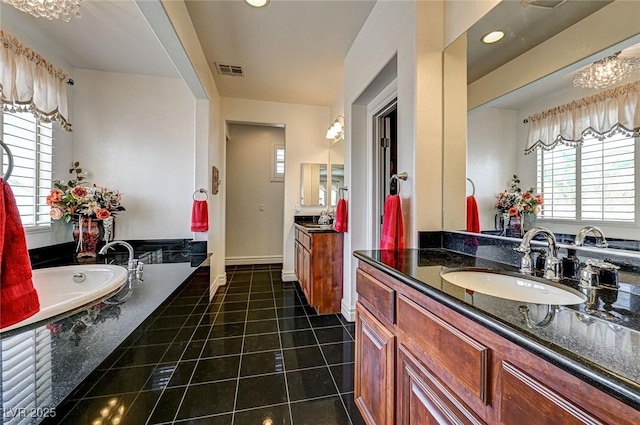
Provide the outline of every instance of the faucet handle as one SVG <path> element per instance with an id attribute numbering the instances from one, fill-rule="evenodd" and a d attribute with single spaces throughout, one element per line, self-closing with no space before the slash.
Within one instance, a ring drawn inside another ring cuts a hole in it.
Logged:
<path id="1" fill-rule="evenodd" d="M 143 263 L 140 261 L 138 261 L 135 270 L 136 279 L 139 281 L 143 281 Z"/>
<path id="2" fill-rule="evenodd" d="M 579 286 L 586 288 L 593 288 L 598 286 L 599 280 L 599 273 L 594 266 L 595 262 L 589 259 L 585 262 L 585 266 L 580 270 L 580 281 Z"/>

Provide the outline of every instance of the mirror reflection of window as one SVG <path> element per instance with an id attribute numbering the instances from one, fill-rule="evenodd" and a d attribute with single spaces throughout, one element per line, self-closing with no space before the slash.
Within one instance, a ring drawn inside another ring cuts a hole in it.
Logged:
<path id="1" fill-rule="evenodd" d="M 301 163 L 301 206 L 326 206 L 327 178 L 327 164 L 313 163 Z"/>

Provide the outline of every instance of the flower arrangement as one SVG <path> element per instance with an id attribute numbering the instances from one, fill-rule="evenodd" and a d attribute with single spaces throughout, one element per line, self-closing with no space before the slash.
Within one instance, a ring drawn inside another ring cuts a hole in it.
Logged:
<path id="1" fill-rule="evenodd" d="M 526 214 L 532 214 L 536 215 L 540 213 L 541 207 L 544 203 L 543 197 L 539 194 L 534 194 L 534 188 L 530 188 L 523 192 L 519 186 L 520 180 L 515 174 L 511 181 L 510 188 L 500 193 L 496 197 L 496 202 L 495 207 L 502 213 L 507 213 L 511 216 Z"/>
<path id="2" fill-rule="evenodd" d="M 51 206 L 50 217 L 55 220 L 63 219 L 68 222 L 87 218 L 101 220 L 105 220 L 126 209 L 121 204 L 122 193 L 95 185 L 87 185 L 83 183 L 86 179 L 87 174 L 80 166 L 79 162 L 75 162 L 69 173 L 75 174 L 75 178 L 68 181 L 58 180 L 54 181 L 54 188 L 47 197 L 47 205 Z"/>

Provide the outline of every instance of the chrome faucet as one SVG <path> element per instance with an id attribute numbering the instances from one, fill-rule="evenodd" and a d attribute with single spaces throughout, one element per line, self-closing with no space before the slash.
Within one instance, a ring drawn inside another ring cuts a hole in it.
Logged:
<path id="1" fill-rule="evenodd" d="M 108 302 L 105 299 L 105 303 L 110 304 L 120 304 L 132 295 L 133 288 L 133 283 L 136 281 L 142 281 L 143 273 L 143 263 L 134 258 L 134 249 L 130 244 L 124 241 L 119 241 L 118 240 L 109 242 L 103 246 L 99 252 L 100 255 L 104 255 L 110 248 L 116 245 L 122 245 L 128 250 L 129 256 L 127 264 L 128 278 L 127 289 L 127 293 L 118 299 Z"/>
<path id="2" fill-rule="evenodd" d="M 542 227 L 534 227 L 525 233 L 521 242 L 514 250 L 523 254 L 520 270 L 521 273 L 529 274 L 533 274 L 533 263 L 530 255 L 531 251 L 531 241 L 536 234 L 545 234 L 549 247 L 549 254 L 546 258 L 545 263 L 544 277 L 558 282 L 562 276 L 562 263 L 558 256 L 557 242 L 555 236 L 549 229 Z"/>
<path id="3" fill-rule="evenodd" d="M 585 238 L 589 233 L 593 233 L 596 238 L 596 247 L 601 248 L 606 248 L 609 246 L 604 234 L 600 228 L 596 226 L 589 225 L 584 227 L 577 232 L 574 243 L 577 246 L 583 246 Z"/>

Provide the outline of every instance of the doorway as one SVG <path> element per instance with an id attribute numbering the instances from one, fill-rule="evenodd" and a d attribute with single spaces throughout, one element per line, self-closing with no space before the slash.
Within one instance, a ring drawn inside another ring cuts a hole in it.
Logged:
<path id="1" fill-rule="evenodd" d="M 377 219 L 374 231 L 376 246 L 380 245 L 380 239 L 385 200 L 388 195 L 398 194 L 399 190 L 399 184 L 397 179 L 390 179 L 397 171 L 397 97 L 381 109 L 374 116 L 374 148 L 375 164 L 373 168 L 374 172 L 373 180 L 376 182 L 377 189 L 376 210 L 376 215 Z"/>

